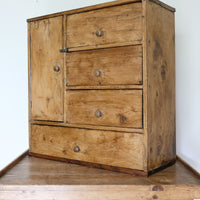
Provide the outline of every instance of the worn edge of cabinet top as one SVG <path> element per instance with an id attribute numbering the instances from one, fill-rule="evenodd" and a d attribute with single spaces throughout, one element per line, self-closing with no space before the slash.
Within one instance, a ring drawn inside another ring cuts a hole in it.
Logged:
<path id="1" fill-rule="evenodd" d="M 176 9 L 158 0 L 115 0 L 117 1 L 106 2 L 108 3 L 103 3 L 95 5 L 84 7 L 77 9 L 70 10 L 56 13 L 46 15 L 33 18 L 27 19 L 27 22 L 31 22 L 48 18 L 53 17 L 59 16 L 62 15 L 69 15 L 78 13 L 85 12 L 93 10 L 95 10 L 103 8 L 115 6 L 120 5 L 131 3 L 137 2 L 150 1 L 151 1 L 172 12 L 176 12 Z"/>

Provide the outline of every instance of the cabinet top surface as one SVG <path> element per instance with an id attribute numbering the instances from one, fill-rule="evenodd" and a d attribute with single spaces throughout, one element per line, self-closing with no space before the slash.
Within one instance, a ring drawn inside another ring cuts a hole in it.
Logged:
<path id="1" fill-rule="evenodd" d="M 194 174 L 189 170 L 179 161 L 174 165 L 160 172 L 149 177 L 139 177 L 125 174 L 121 173 L 111 172 L 110 171 L 92 168 L 55 161 L 44 159 L 36 158 L 27 156 L 22 160 L 14 167 L 3 176 L 0 179 L 0 185 L 60 185 L 125 185 L 141 185 L 145 186 L 154 185 L 174 185 L 178 186 L 183 185 L 200 185 L 200 179 Z"/>
<path id="2" fill-rule="evenodd" d="M 27 22 L 31 22 L 39 20 L 47 19 L 47 18 L 59 16 L 64 15 L 68 15 L 75 14 L 83 12 L 91 11 L 92 10 L 96 10 L 98 9 L 110 7 L 120 5 L 131 3 L 140 2 L 151 1 L 172 12 L 174 12 L 176 11 L 175 8 L 172 7 L 158 0 L 115 0 L 117 1 L 113 1 L 105 3 L 94 5 L 86 7 L 84 7 L 77 9 L 70 10 L 56 13 L 46 15 L 33 18 L 27 19 Z"/>

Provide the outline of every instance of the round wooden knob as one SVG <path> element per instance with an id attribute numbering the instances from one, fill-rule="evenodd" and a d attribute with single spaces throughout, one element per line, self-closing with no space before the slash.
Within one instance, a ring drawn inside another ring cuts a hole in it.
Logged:
<path id="1" fill-rule="evenodd" d="M 55 72 L 59 72 L 60 70 L 60 66 L 54 66 L 54 70 Z"/>
<path id="2" fill-rule="evenodd" d="M 100 77 L 102 74 L 103 73 L 99 70 L 95 70 L 94 72 L 95 76 Z"/>
<path id="3" fill-rule="evenodd" d="M 95 112 L 95 116 L 98 118 L 102 117 L 103 114 L 102 111 L 98 110 Z"/>
<path id="4" fill-rule="evenodd" d="M 80 152 L 80 147 L 79 146 L 75 146 L 74 148 L 74 152 Z"/>
<path id="5" fill-rule="evenodd" d="M 105 33 L 101 30 L 97 30 L 96 33 L 97 38 L 98 37 L 102 37 L 104 34 Z"/>

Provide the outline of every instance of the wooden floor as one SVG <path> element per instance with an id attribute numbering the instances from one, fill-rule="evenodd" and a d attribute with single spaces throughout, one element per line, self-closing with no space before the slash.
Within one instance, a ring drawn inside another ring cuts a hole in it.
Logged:
<path id="1" fill-rule="evenodd" d="M 148 178 L 144 177 L 135 177 L 130 175 L 82 166 L 49 160 L 26 156 L 26 157 L 0 178 L 0 200 L 23 199 L 40 199 L 47 200 L 45 199 L 74 200 L 97 200 L 101 199 L 112 200 L 119 200 L 117 199 L 129 200 L 138 199 L 136 200 L 163 199 L 185 200 L 194 199 L 200 199 L 200 178 L 178 161 L 175 165 L 168 168 L 158 173 L 153 175 Z"/>

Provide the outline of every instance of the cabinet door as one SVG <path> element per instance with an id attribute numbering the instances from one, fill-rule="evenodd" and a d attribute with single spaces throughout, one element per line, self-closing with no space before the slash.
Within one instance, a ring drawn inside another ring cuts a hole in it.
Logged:
<path id="1" fill-rule="evenodd" d="M 30 74 L 31 72 L 31 93 L 32 109 L 31 107 L 32 115 L 32 119 L 37 120 L 63 121 L 63 105 L 64 101 L 63 96 L 63 68 L 63 54 L 58 51 L 63 47 L 63 17 L 55 17 L 49 19 L 31 22 L 31 45 L 30 49 L 31 55 L 30 61 L 31 67 Z"/>

